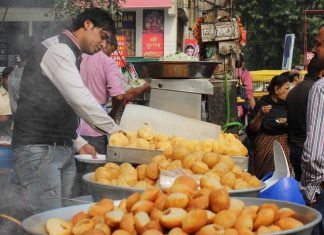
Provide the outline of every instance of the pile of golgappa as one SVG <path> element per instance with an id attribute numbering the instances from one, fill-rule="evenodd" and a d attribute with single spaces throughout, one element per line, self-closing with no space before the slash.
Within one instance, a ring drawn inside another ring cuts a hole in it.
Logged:
<path id="1" fill-rule="evenodd" d="M 148 124 L 134 132 L 119 131 L 111 135 L 109 139 L 109 146 L 116 147 L 124 147 L 142 149 L 160 150 L 165 151 L 163 150 L 171 149 L 177 146 L 181 146 L 185 147 L 192 152 L 196 151 L 213 152 L 219 154 L 234 156 L 247 156 L 248 152 L 246 148 L 237 137 L 236 135 L 229 133 L 229 134 L 221 132 L 217 139 L 211 139 L 201 140 L 187 139 L 182 137 L 176 136 L 170 136 L 164 133 L 155 133 L 152 128 Z"/>
<path id="2" fill-rule="evenodd" d="M 181 146 L 177 146 L 173 148 L 165 150 L 164 153 L 153 157 L 149 164 L 142 164 L 135 167 L 128 163 L 123 163 L 120 165 L 110 162 L 101 167 L 97 168 L 92 179 L 94 182 L 111 185 L 144 189 L 151 186 L 155 186 L 159 178 L 162 171 L 179 169 L 182 169 L 186 175 L 195 176 L 200 183 L 200 188 L 217 189 L 224 187 L 228 190 L 239 190 L 244 189 L 257 188 L 261 186 L 261 182 L 255 177 L 241 169 L 241 167 L 234 163 L 231 157 L 227 155 L 223 155 L 212 152 L 206 152 L 201 150 L 191 152 L 187 147 Z"/>
<path id="3" fill-rule="evenodd" d="M 122 200 L 115 206 L 113 201 L 109 199 L 104 199 L 90 206 L 87 212 L 80 212 L 75 215 L 68 221 L 57 218 L 52 218 L 47 221 L 46 228 L 50 235 L 135 235 L 139 234 L 144 235 L 186 235 L 190 234 L 201 235 L 249 235 L 271 233 L 303 226 L 303 222 L 298 218 L 302 218 L 295 211 L 289 208 L 280 208 L 274 203 L 264 203 L 260 205 L 245 205 L 244 201 L 237 198 L 230 198 L 228 193 L 224 188 L 218 189 L 198 189 L 198 185 L 196 181 L 190 177 L 186 176 L 181 176 L 177 178 L 172 187 L 162 192 L 159 188 L 153 187 L 147 189 L 142 193 L 137 192 Z"/>

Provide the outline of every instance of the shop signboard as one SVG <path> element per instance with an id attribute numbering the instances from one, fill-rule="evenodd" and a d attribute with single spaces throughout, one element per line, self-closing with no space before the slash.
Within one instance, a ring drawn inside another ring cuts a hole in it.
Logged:
<path id="1" fill-rule="evenodd" d="M 126 63 L 126 37 L 122 35 L 117 35 L 116 37 L 118 45 L 118 47 L 116 51 L 112 53 L 112 57 L 116 62 L 119 67 L 125 67 Z"/>
<path id="2" fill-rule="evenodd" d="M 162 10 L 143 10 L 143 24 L 142 47 L 142 56 L 145 57 L 157 58 L 165 56 L 164 55 L 164 11 Z"/>
<path id="3" fill-rule="evenodd" d="M 201 26 L 201 34 L 202 42 L 220 41 L 229 40 L 233 40 L 238 39 L 240 35 L 239 33 L 238 26 L 235 20 L 234 19 L 231 21 L 223 22 L 207 23 L 203 23 Z"/>
<path id="4" fill-rule="evenodd" d="M 117 34 L 125 36 L 126 42 L 126 56 L 130 57 L 134 57 L 136 52 L 136 12 L 128 11 L 130 12 L 126 11 L 119 15 L 118 14 L 115 24 L 117 30 Z"/>

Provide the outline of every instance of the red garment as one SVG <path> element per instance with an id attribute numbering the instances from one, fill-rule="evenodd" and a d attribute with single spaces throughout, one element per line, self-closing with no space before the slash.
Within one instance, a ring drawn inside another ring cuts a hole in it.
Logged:
<path id="1" fill-rule="evenodd" d="M 244 87 L 245 94 L 244 94 L 246 98 L 252 98 L 253 96 L 253 88 L 252 77 L 251 73 L 247 70 L 237 69 L 235 69 L 235 78 L 240 77 L 243 85 Z"/>

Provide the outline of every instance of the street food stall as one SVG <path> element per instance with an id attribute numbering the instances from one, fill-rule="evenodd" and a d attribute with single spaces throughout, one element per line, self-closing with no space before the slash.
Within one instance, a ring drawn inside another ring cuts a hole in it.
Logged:
<path id="1" fill-rule="evenodd" d="M 264 232 L 270 234 L 310 234 L 314 226 L 320 222 L 321 216 L 319 212 L 309 207 L 288 202 L 256 198 L 261 190 L 265 188 L 265 184 L 254 176 L 248 173 L 242 164 L 247 162 L 247 150 L 234 134 L 227 134 L 220 131 L 220 126 L 201 120 L 204 109 L 202 105 L 204 95 L 214 96 L 215 88 L 212 84 L 211 74 L 219 62 L 160 62 L 134 63 L 141 78 L 150 78 L 152 85 L 149 107 L 133 105 L 128 105 L 121 120 L 120 130 L 110 136 L 108 150 L 107 163 L 82 177 L 90 186 L 94 203 L 66 207 L 40 213 L 27 218 L 22 223 L 23 229 L 31 234 L 67 235 L 112 234 L 177 234 L 181 232 L 200 235 L 213 234 L 217 231 L 232 231 L 234 234 L 241 230 L 246 230 L 251 234 Z"/>

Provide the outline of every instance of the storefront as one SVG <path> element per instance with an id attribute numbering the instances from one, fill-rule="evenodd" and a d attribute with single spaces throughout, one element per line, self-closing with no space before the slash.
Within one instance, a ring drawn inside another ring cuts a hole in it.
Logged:
<path id="1" fill-rule="evenodd" d="M 124 35 L 126 39 L 126 44 L 127 46 L 126 53 L 128 57 L 147 57 L 156 58 L 176 52 L 177 30 L 177 18 L 176 11 L 177 9 L 176 2 L 172 0 L 153 1 L 149 0 L 128 0 L 122 7 L 123 13 L 116 22 L 116 26 L 120 34 Z"/>

